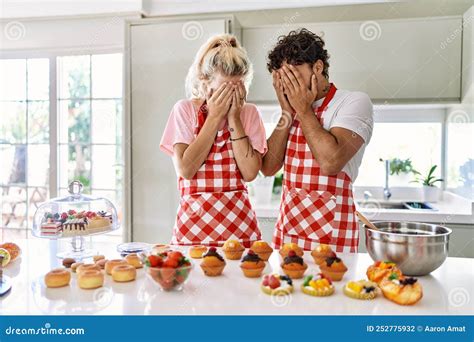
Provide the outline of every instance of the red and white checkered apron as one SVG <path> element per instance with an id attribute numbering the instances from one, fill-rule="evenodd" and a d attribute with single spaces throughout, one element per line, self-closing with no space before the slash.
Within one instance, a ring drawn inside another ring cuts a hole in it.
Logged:
<path id="1" fill-rule="evenodd" d="M 214 142 L 207 158 L 194 177 L 189 180 L 179 177 L 178 186 L 181 197 L 175 226 L 173 232 L 172 243 L 180 245 L 193 245 L 200 244 L 214 246 L 220 246 L 229 238 L 239 240 L 245 247 L 249 247 L 255 241 L 261 239 L 261 234 L 257 225 L 256 215 L 251 206 L 248 196 L 248 192 L 234 158 L 229 131 L 226 124 L 223 129 L 218 131 Z M 197 125 L 194 132 L 196 137 L 207 116 L 207 106 L 205 102 L 200 108 L 197 115 Z"/>
<path id="2" fill-rule="evenodd" d="M 353 200 L 351 179 L 343 170 L 336 175 L 322 175 L 319 165 L 313 156 L 303 134 L 299 120 L 295 119 L 290 130 L 284 164 L 284 178 L 280 211 L 273 237 L 275 248 L 279 249 L 283 243 L 294 242 L 306 250 L 313 250 L 320 242 L 332 245 L 337 252 L 357 252 L 358 242 L 358 226 L 354 212 L 355 208 Z M 322 123 L 322 116 L 337 89 L 332 83 L 330 89 L 322 104 L 315 111 L 318 118 Z"/>

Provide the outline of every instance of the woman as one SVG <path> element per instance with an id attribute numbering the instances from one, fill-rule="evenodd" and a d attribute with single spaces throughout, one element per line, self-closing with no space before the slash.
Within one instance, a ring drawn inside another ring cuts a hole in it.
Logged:
<path id="1" fill-rule="evenodd" d="M 190 99 L 181 100 L 176 103 L 172 110 L 160 144 L 160 149 L 172 157 L 178 177 L 178 187 L 180 194 L 180 201 L 172 240 L 172 244 L 189 245 L 201 244 L 208 245 L 220 245 L 228 239 L 236 239 L 248 248 L 253 241 L 260 239 L 261 234 L 257 226 L 256 217 L 248 198 L 246 183 L 255 179 L 261 167 L 262 157 L 267 149 L 263 123 L 256 106 L 245 102 L 246 92 L 252 77 L 252 66 L 245 51 L 233 35 L 219 35 L 211 38 L 200 48 L 186 78 L 186 89 Z"/>

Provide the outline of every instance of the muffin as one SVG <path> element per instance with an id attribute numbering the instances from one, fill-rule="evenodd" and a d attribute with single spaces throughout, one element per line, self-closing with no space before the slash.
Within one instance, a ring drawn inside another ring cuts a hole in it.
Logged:
<path id="1" fill-rule="evenodd" d="M 217 253 L 217 249 L 214 247 L 210 247 L 207 253 L 203 255 L 203 259 L 200 265 L 205 275 L 210 276 L 217 276 L 221 275 L 226 264 L 226 263 L 223 257 Z"/>
<path id="2" fill-rule="evenodd" d="M 249 250 L 247 255 L 243 258 L 240 266 L 244 274 L 244 276 L 251 278 L 255 278 L 260 277 L 265 267 L 265 263 L 253 250 Z"/>
<path id="3" fill-rule="evenodd" d="M 325 276 L 321 273 L 315 275 L 310 275 L 306 276 L 302 285 L 301 284 L 301 289 L 303 293 L 313 296 L 329 296 L 333 294 L 335 290 L 334 286 L 330 278 Z"/>
<path id="4" fill-rule="evenodd" d="M 322 264 L 325 260 L 326 258 L 331 257 L 336 257 L 336 255 L 328 244 L 320 244 L 311 252 L 311 256 L 313 257 L 315 263 L 318 265 Z"/>
<path id="5" fill-rule="evenodd" d="M 268 261 L 268 260 L 271 255 L 273 251 L 273 248 L 266 242 L 262 240 L 260 240 L 254 242 L 251 247 L 251 250 L 255 252 L 263 261 Z"/>
<path id="6" fill-rule="evenodd" d="M 350 281 L 344 286 L 343 291 L 346 296 L 350 297 L 355 299 L 368 300 L 374 299 L 377 295 L 377 284 L 373 282 L 365 280 L 360 280 L 358 281 Z"/>
<path id="7" fill-rule="evenodd" d="M 289 251 L 291 250 L 295 251 L 296 255 L 302 257 L 304 254 L 303 250 L 295 243 L 285 243 L 282 247 L 279 252 L 282 257 L 284 258 L 287 256 L 288 256 Z"/>
<path id="8" fill-rule="evenodd" d="M 202 258 L 203 254 L 206 253 L 207 249 L 207 247 L 202 245 L 198 245 L 190 247 L 189 251 L 189 255 L 191 258 L 198 259 Z"/>
<path id="9" fill-rule="evenodd" d="M 225 257 L 230 260 L 239 260 L 242 256 L 243 253 L 245 249 L 242 244 L 238 241 L 229 239 L 224 244 L 222 248 L 225 254 Z"/>
<path id="10" fill-rule="evenodd" d="M 281 265 L 284 273 L 288 276 L 293 279 L 298 279 L 302 278 L 308 266 L 304 262 L 302 257 L 298 256 L 294 250 L 290 250 L 287 255 L 284 259 Z"/>
<path id="11" fill-rule="evenodd" d="M 321 272 L 324 276 L 328 277 L 334 281 L 340 281 L 343 277 L 346 271 L 347 271 L 347 267 L 346 267 L 341 259 L 337 257 L 328 257 L 330 258 L 326 258 L 324 262 L 320 265 L 319 265 Z"/>

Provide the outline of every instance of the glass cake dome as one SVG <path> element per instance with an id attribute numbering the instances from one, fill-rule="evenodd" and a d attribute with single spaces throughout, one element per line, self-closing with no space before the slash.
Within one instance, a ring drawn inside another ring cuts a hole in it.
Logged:
<path id="1" fill-rule="evenodd" d="M 118 229 L 120 225 L 118 220 L 116 208 L 111 201 L 103 197 L 96 197 L 82 194 L 83 184 L 78 181 L 72 181 L 68 187 L 69 195 L 62 197 L 54 198 L 41 204 L 36 211 L 34 216 L 32 232 L 35 237 L 54 239 L 72 238 L 73 251 L 80 253 L 84 252 L 84 237 L 97 234 L 101 234 Z"/>

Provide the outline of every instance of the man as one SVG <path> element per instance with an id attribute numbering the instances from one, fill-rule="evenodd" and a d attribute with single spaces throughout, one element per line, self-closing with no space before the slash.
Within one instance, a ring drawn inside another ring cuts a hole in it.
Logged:
<path id="1" fill-rule="evenodd" d="M 283 243 L 295 242 L 306 250 L 311 250 L 321 243 L 330 244 L 339 252 L 357 252 L 358 244 L 358 226 L 352 192 L 352 183 L 356 179 L 365 148 L 371 138 L 373 126 L 373 106 L 367 94 L 338 89 L 328 80 L 329 57 L 322 38 L 305 29 L 300 29 L 280 38 L 275 48 L 269 53 L 267 66 L 273 77 L 273 84 L 282 112 L 278 125 L 268 140 L 268 151 L 263 160 L 262 171 L 264 175 L 274 175 L 283 165 L 284 171 L 281 205 L 273 239 L 276 248 L 280 248 Z"/>

